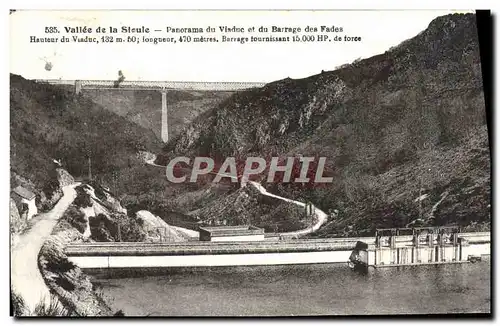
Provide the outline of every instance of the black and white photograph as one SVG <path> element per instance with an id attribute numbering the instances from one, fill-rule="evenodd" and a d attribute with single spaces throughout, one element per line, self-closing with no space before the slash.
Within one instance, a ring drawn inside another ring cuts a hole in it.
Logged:
<path id="1" fill-rule="evenodd" d="M 405 316 L 492 317 L 491 231 L 492 207 L 491 121 L 492 15 L 486 10 L 11 10 L 9 14 L 10 189 L 9 206 L 10 240 L 10 314 L 14 317 L 343 317 Z"/>

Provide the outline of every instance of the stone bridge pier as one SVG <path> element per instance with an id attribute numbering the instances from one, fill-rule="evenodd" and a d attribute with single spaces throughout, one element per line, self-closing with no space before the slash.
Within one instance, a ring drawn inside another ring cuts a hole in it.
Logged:
<path id="1" fill-rule="evenodd" d="M 161 136 L 163 143 L 167 143 L 169 139 L 168 120 L 168 116 L 167 95 L 167 91 L 168 90 L 164 89 L 161 91 L 162 97 L 162 115 Z"/>

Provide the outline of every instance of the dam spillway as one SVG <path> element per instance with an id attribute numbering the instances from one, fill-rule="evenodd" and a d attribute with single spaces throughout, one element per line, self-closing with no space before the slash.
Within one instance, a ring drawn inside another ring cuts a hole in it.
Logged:
<path id="1" fill-rule="evenodd" d="M 481 232 L 461 234 L 458 227 L 421 227 L 423 228 L 385 229 L 376 229 L 375 244 L 359 241 L 349 258 L 350 267 L 366 269 L 370 267 L 392 267 L 437 264 L 447 264 L 462 263 L 480 260 L 482 255 L 490 255 L 490 233 Z M 396 241 L 401 231 L 406 232 L 410 231 L 412 240 L 408 242 Z"/>

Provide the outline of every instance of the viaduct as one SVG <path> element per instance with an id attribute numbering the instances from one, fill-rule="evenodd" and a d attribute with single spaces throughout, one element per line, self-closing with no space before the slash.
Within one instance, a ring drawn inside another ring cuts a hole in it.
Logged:
<path id="1" fill-rule="evenodd" d="M 167 94 L 168 90 L 185 90 L 231 92 L 263 87 L 266 83 L 252 82 L 204 82 L 182 81 L 127 81 L 119 82 L 111 80 L 35 80 L 38 82 L 63 85 L 74 85 L 75 94 L 81 93 L 82 89 L 124 90 L 155 90 L 161 92 L 162 96 L 162 122 L 161 135 L 162 141 L 166 143 L 169 139 L 168 134 L 168 113 Z"/>

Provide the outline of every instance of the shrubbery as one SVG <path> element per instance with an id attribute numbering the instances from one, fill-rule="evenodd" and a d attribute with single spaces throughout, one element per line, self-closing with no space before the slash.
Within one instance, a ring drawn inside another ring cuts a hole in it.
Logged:
<path id="1" fill-rule="evenodd" d="M 124 214 L 119 213 L 115 213 L 109 218 L 103 214 L 100 214 L 90 219 L 91 238 L 96 241 L 101 242 L 111 242 L 115 241 L 132 242 L 140 242 L 146 239 L 147 234 L 143 227 L 142 220 L 130 217 Z"/>
<path id="2" fill-rule="evenodd" d="M 91 197 L 90 196 L 85 190 L 86 185 L 81 185 L 75 188 L 77 195 L 74 201 L 74 205 L 81 208 L 91 207 L 92 205 Z"/>
<path id="3" fill-rule="evenodd" d="M 25 302 L 23 298 L 16 292 L 11 290 L 11 305 L 12 311 L 14 316 L 26 316 L 49 317 L 68 317 L 75 316 L 75 311 L 67 308 L 62 305 L 55 295 L 51 294 L 49 305 L 42 299 L 35 307 L 34 311 L 30 311 Z"/>
<path id="4" fill-rule="evenodd" d="M 77 229 L 80 233 L 84 233 L 86 229 L 87 225 L 87 219 L 84 213 L 79 210 L 75 205 L 70 205 L 64 214 L 62 218 L 62 220 L 63 220 L 67 221 L 70 225 Z"/>

